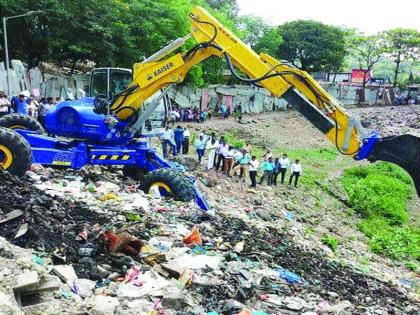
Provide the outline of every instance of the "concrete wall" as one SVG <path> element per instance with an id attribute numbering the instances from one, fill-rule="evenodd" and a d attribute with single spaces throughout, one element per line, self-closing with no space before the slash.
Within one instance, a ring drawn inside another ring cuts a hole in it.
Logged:
<path id="1" fill-rule="evenodd" d="M 193 107 L 204 108 L 208 107 L 213 108 L 217 105 L 231 103 L 234 105 L 241 103 L 242 107 L 245 112 L 261 112 L 278 108 L 284 108 L 287 104 L 285 100 L 271 96 L 267 90 L 258 88 L 254 86 L 243 86 L 239 85 L 235 86 L 216 85 L 212 85 L 206 88 L 195 89 L 185 86 L 177 86 L 171 93 L 171 97 L 174 103 L 182 107 Z M 337 99 L 345 106 L 358 104 L 360 99 L 360 94 L 364 92 L 365 102 L 371 105 L 391 105 L 395 95 L 393 87 L 382 87 L 374 86 L 365 88 L 364 90 L 360 87 L 353 85 L 336 83 L 336 84 L 321 82 L 321 84 L 327 92 Z"/>
<path id="2" fill-rule="evenodd" d="M 185 107 L 195 106 L 201 108 L 220 106 L 221 103 L 234 106 L 241 103 L 244 112 L 261 112 L 278 108 L 284 108 L 288 104 L 281 98 L 272 97 L 268 91 L 252 86 L 245 86 L 239 85 L 235 86 L 215 85 L 208 86 L 210 87 L 199 89 L 194 89 L 187 86 L 178 86 L 171 90 L 170 95 L 175 104 Z M 31 93 L 37 95 L 37 91 L 42 96 L 60 97 L 74 99 L 85 96 L 89 83 L 89 74 L 81 74 L 70 76 L 59 74 L 53 74 L 41 73 L 40 69 L 36 68 L 27 70 L 21 61 L 13 60 L 12 63 L 13 68 L 10 72 L 11 91 L 10 95 L 15 95 L 23 90 L 27 90 Z M 341 102 L 345 106 L 359 103 L 361 88 L 353 85 L 336 83 L 336 84 L 321 82 L 320 84 L 333 96 Z M 366 87 L 364 91 L 366 102 L 370 105 L 391 105 L 394 98 L 394 90 L 390 87 L 375 87 Z M 7 91 L 6 76 L 6 72 L 4 69 L 4 63 L 0 63 L 0 90 Z"/>

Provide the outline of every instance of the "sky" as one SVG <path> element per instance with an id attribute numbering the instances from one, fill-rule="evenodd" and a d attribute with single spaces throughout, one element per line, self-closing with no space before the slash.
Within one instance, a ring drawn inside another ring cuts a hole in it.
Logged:
<path id="1" fill-rule="evenodd" d="M 236 0 L 240 8 L 240 14 L 251 14 L 263 17 L 271 24 L 276 25 L 289 21 L 300 19 L 310 19 L 337 26 L 345 26 L 358 29 L 368 35 L 374 34 L 378 32 L 398 27 L 415 29 L 420 31 L 420 0 L 399 0 L 395 1 L 385 0 L 278 0 Z"/>

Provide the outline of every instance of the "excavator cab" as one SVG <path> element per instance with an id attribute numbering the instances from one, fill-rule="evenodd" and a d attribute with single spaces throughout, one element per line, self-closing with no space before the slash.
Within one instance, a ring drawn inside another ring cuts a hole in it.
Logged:
<path id="1" fill-rule="evenodd" d="M 108 99 L 113 99 L 115 95 L 116 95 L 126 89 L 129 84 L 132 80 L 132 72 L 130 69 L 118 68 L 95 68 L 91 73 L 89 89 L 88 97 L 96 97 L 98 96 L 105 97 Z"/>
<path id="2" fill-rule="evenodd" d="M 116 68 L 96 68 L 91 72 L 88 96 L 94 98 L 101 98 L 111 103 L 113 99 L 126 89 L 132 80 L 132 69 Z M 158 136 L 164 131 L 170 110 L 171 104 L 169 97 L 165 96 L 159 100 L 159 105 L 142 125 L 141 129 L 137 134 L 137 136 L 148 137 Z M 146 110 L 149 104 L 163 92 L 159 91 L 147 100 L 142 107 L 141 111 Z M 110 114 L 109 105 L 105 114 Z"/>

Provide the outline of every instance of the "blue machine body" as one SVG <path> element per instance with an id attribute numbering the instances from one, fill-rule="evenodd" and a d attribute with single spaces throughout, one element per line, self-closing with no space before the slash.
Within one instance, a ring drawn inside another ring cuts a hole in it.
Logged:
<path id="1" fill-rule="evenodd" d="M 59 136 L 81 139 L 88 143 L 106 143 L 111 145 L 116 144 L 122 144 L 131 139 L 133 135 L 125 131 L 128 123 L 119 121 L 113 115 L 107 116 L 100 114 L 94 113 L 94 98 L 87 97 L 76 101 L 68 101 L 62 102 L 49 111 L 46 116 L 46 129 L 49 134 L 53 134 Z"/>

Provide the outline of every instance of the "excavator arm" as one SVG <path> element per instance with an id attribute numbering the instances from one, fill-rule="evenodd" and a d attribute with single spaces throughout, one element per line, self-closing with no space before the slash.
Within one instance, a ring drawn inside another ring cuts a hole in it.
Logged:
<path id="1" fill-rule="evenodd" d="M 397 164 L 407 170 L 413 178 L 417 191 L 420 195 L 420 138 L 409 135 L 380 138 L 377 133 L 366 134 L 359 120 L 352 116 L 307 73 L 298 69 L 286 62 L 281 62 L 264 53 L 259 55 L 248 46 L 204 9 L 198 6 L 192 10 L 190 17 L 191 25 L 190 34 L 173 42 L 143 62 L 134 65 L 133 80 L 127 89 L 117 96 L 111 107 L 111 111 L 121 120 L 130 120 L 133 130 L 139 127 L 153 110 L 153 106 L 142 112 L 141 108 L 147 99 L 160 90 L 170 85 L 182 82 L 190 69 L 194 66 L 213 56 L 225 59 L 228 66 L 234 76 L 244 82 L 266 88 L 272 95 L 283 98 L 297 110 L 325 135 L 336 147 L 338 151 L 357 160 L 367 159 L 371 161 L 383 160 Z M 192 36 L 197 43 L 194 47 L 186 52 L 171 54 L 177 49 L 183 46 Z M 236 73 L 236 68 L 248 76 L 246 78 Z"/>

